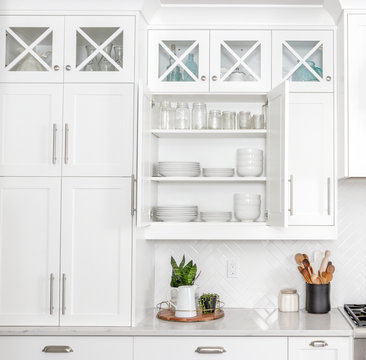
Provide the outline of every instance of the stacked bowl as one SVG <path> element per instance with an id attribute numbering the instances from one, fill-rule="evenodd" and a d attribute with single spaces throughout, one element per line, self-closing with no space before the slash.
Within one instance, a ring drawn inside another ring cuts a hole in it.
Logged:
<path id="1" fill-rule="evenodd" d="M 234 172 L 234 168 L 203 168 L 202 170 L 204 178 L 205 177 L 230 177 L 234 176 L 235 170 Z"/>
<path id="2" fill-rule="evenodd" d="M 167 177 L 195 177 L 200 176 L 201 171 L 199 162 L 169 162 L 158 162 L 158 172 L 160 176 Z"/>
<path id="3" fill-rule="evenodd" d="M 263 151 L 259 149 L 249 148 L 243 148 L 237 150 L 237 172 L 238 176 L 260 176 L 263 171 Z"/>
<path id="4" fill-rule="evenodd" d="M 232 217 L 232 212 L 220 212 L 209 211 L 205 212 L 200 212 L 200 217 L 201 221 L 206 222 L 226 222 L 231 221 Z"/>
<path id="5" fill-rule="evenodd" d="M 257 194 L 242 193 L 244 194 L 234 194 L 234 214 L 236 219 L 243 222 L 252 222 L 258 219 L 260 215 L 261 211 L 261 196 Z"/>
<path id="6" fill-rule="evenodd" d="M 156 221 L 173 222 L 188 222 L 196 220 L 198 215 L 198 206 L 155 206 L 152 210 L 152 219 Z"/>

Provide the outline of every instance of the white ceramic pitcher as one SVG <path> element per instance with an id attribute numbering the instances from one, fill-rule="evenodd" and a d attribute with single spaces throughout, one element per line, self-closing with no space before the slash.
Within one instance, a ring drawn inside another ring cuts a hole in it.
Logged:
<path id="1" fill-rule="evenodd" d="M 170 292 L 177 292 L 177 297 L 176 304 L 170 301 L 169 300 L 170 305 L 175 308 L 175 316 L 182 318 L 188 318 L 197 316 L 196 303 L 195 298 L 195 294 L 197 286 L 195 284 L 190 286 L 181 286 L 177 288 L 172 288 Z"/>

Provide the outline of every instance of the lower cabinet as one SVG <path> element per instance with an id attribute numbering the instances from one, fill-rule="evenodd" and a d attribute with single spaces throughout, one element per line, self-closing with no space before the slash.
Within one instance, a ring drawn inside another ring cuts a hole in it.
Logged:
<path id="1" fill-rule="evenodd" d="M 349 360 L 353 359 L 352 350 L 353 348 L 352 343 L 353 339 L 345 337 L 336 337 L 316 338 L 304 337 L 294 338 L 289 338 L 289 353 L 288 360 Z"/>
<path id="2" fill-rule="evenodd" d="M 221 360 L 233 360 L 237 359 L 254 360 L 282 360 L 287 359 L 287 337 L 157 337 L 136 337 L 134 341 L 134 360 L 172 360 L 191 360 L 206 359 L 207 354 L 210 360 L 220 359 Z"/>
<path id="3" fill-rule="evenodd" d="M 69 359 L 78 360 L 133 360 L 133 337 L 93 337 L 65 336 L 61 337 L 53 336 L 4 336 L 0 338 L 0 359 L 15 360 L 65 360 Z"/>

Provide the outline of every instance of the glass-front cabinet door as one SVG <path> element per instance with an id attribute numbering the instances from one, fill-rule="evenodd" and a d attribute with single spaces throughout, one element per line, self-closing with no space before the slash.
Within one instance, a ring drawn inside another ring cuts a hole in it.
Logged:
<path id="1" fill-rule="evenodd" d="M 210 85 L 210 90 L 214 92 L 268 92 L 271 87 L 271 35 L 270 31 L 248 31 L 244 30 L 234 31 L 212 31 L 210 35 L 210 68 L 211 72 Z"/>
<path id="2" fill-rule="evenodd" d="M 168 30 L 153 30 L 149 32 L 149 88 L 154 91 L 193 92 L 209 92 L 209 31 L 203 30 Z"/>
<path id="3" fill-rule="evenodd" d="M 310 91 L 333 92 L 333 31 L 293 31 L 274 31 L 272 38 L 272 55 L 273 53 L 272 72 L 273 86 L 275 86 L 284 80 L 288 80 L 292 82 L 291 87 L 292 91 Z"/>
<path id="4" fill-rule="evenodd" d="M 133 16 L 68 16 L 65 21 L 65 82 L 134 82 L 134 31 L 135 21 Z"/>
<path id="5" fill-rule="evenodd" d="M 63 78 L 63 44 L 64 18 L 59 16 L 0 16 L 0 82 L 62 82 Z"/>

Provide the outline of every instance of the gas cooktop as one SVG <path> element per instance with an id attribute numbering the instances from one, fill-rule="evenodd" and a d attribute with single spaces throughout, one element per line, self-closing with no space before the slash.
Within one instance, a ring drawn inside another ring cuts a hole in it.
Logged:
<path id="1" fill-rule="evenodd" d="M 358 326 L 362 327 L 366 327 L 366 304 L 345 304 L 344 307 L 345 310 L 353 322 Z"/>

